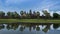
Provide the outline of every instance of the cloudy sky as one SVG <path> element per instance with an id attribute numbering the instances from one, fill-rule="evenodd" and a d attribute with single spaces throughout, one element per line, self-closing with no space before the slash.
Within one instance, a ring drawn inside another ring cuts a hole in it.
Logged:
<path id="1" fill-rule="evenodd" d="M 53 11 L 60 11 L 60 0 L 0 0 L 0 10 L 2 10 L 6 12 L 9 11 L 17 11 L 17 12 L 21 10 L 30 10 L 28 9 L 36 10 L 40 10 L 47 9 Z"/>

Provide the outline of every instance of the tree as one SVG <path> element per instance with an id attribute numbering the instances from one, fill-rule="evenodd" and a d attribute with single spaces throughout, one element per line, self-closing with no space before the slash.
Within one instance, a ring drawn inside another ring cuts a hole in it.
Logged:
<path id="1" fill-rule="evenodd" d="M 6 14 L 2 11 L 0 11 L 0 18 L 3 18 L 5 15 Z"/>
<path id="2" fill-rule="evenodd" d="M 21 18 L 26 18 L 26 10 L 25 12 L 21 11 L 20 14 L 21 14 Z"/>
<path id="3" fill-rule="evenodd" d="M 40 12 L 38 10 L 37 12 L 33 11 L 33 17 L 35 18 L 39 18 L 40 14 Z"/>
<path id="4" fill-rule="evenodd" d="M 14 13 L 12 12 L 7 12 L 8 19 L 9 18 L 13 18 L 14 17 Z"/>
<path id="5" fill-rule="evenodd" d="M 21 16 L 25 13 L 22 11 L 20 11 Z"/>
<path id="6" fill-rule="evenodd" d="M 50 18 L 51 17 L 50 14 L 50 12 L 49 14 L 47 10 L 43 10 L 42 12 L 44 13 L 45 17 L 46 18 Z"/>
<path id="7" fill-rule="evenodd" d="M 53 18 L 59 18 L 59 14 L 55 13 L 53 13 Z"/>
<path id="8" fill-rule="evenodd" d="M 13 11 L 14 17 L 15 18 L 19 18 L 19 14 L 15 11 L 14 13 Z"/>

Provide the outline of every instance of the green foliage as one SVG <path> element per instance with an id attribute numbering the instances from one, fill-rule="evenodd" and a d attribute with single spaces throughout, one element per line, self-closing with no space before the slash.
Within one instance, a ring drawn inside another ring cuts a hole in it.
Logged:
<path id="1" fill-rule="evenodd" d="M 20 11 L 20 14 L 23 15 L 25 13 L 22 11 Z"/>
<path id="2" fill-rule="evenodd" d="M 18 18 L 19 16 L 19 15 L 15 10 L 14 14 L 14 18 Z"/>
<path id="3" fill-rule="evenodd" d="M 0 18 L 3 18 L 5 15 L 6 14 L 2 11 L 0 11 Z"/>
<path id="4" fill-rule="evenodd" d="M 20 12 L 21 16 L 22 19 L 27 17 L 26 12 L 27 11 L 22 11 Z"/>
<path id="5" fill-rule="evenodd" d="M 53 13 L 53 18 L 59 18 L 59 14 L 55 13 Z"/>
<path id="6" fill-rule="evenodd" d="M 40 31 L 40 27 L 36 27 L 36 30 L 39 31 Z"/>
<path id="7" fill-rule="evenodd" d="M 14 16 L 13 12 L 7 12 L 7 14 L 8 18 L 12 18 Z"/>
<path id="8" fill-rule="evenodd" d="M 56 29 L 60 26 L 59 24 L 53 24 L 53 28 Z"/>
<path id="9" fill-rule="evenodd" d="M 42 12 L 43 12 L 46 18 L 50 18 L 50 12 L 49 14 L 47 10 L 43 10 Z"/>
<path id="10" fill-rule="evenodd" d="M 0 11 L 0 18 L 9 18 L 18 19 L 22 18 L 20 19 L 41 19 L 39 18 L 45 19 L 49 19 L 53 18 L 56 19 L 60 17 L 60 15 L 56 13 L 53 13 L 53 17 L 51 17 L 50 13 L 46 10 L 42 10 L 43 14 L 44 15 L 40 16 L 40 12 L 38 11 L 34 11 L 30 10 L 27 12 L 22 10 L 21 12 L 20 10 L 20 15 L 15 11 L 16 12 L 12 12 L 8 11 L 6 16 L 5 13 L 2 11 Z"/>

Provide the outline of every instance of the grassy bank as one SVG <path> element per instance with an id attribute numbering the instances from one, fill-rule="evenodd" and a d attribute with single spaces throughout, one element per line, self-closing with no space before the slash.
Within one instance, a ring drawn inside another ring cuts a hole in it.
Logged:
<path id="1" fill-rule="evenodd" d="M 17 23 L 15 22 L 19 23 L 17 22 L 28 23 L 60 23 L 60 20 L 50 20 L 46 19 L 48 20 L 42 19 L 0 19 L 0 23 Z"/>

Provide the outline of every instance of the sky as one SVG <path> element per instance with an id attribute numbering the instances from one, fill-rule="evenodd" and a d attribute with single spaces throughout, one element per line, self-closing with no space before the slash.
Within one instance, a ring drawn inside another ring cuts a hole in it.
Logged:
<path id="1" fill-rule="evenodd" d="M 0 0 L 0 11 L 4 10 L 3 11 L 5 12 L 10 11 L 17 11 L 19 14 L 20 9 L 21 10 L 27 11 L 31 9 L 32 10 L 39 10 L 40 11 L 46 9 L 50 11 L 51 13 L 52 11 L 55 12 L 59 13 L 60 11 L 60 0 Z"/>

